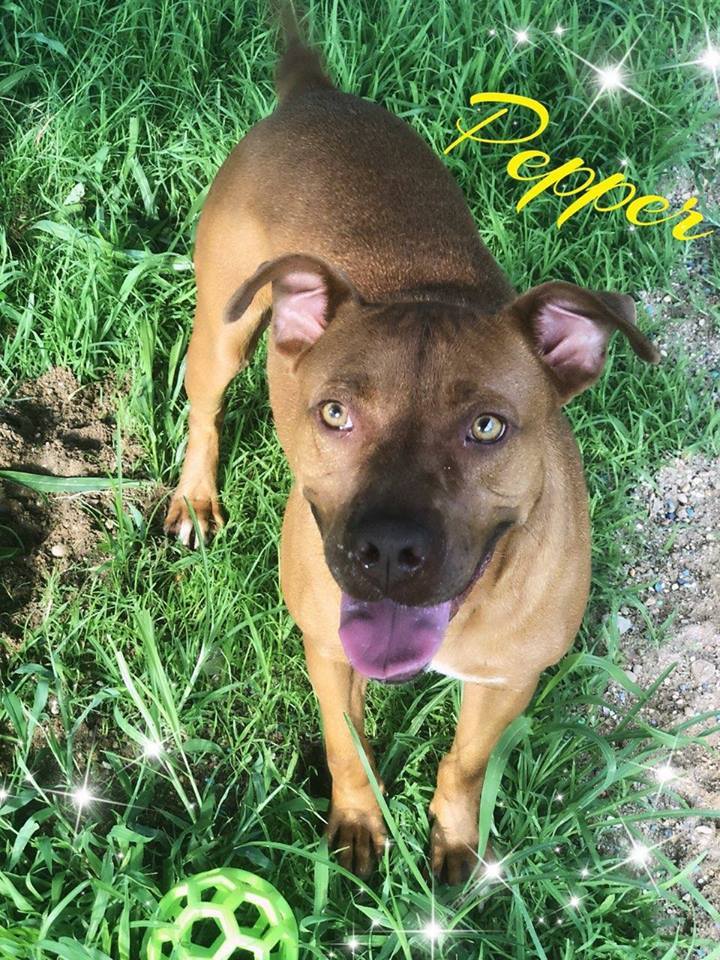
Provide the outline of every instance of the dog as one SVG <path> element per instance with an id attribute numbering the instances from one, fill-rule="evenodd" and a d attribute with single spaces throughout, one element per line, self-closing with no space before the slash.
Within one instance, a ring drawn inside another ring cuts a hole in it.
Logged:
<path id="1" fill-rule="evenodd" d="M 600 377 L 611 333 L 620 330 L 643 361 L 658 363 L 657 351 L 636 326 L 632 297 L 551 280 L 519 294 L 482 242 L 461 191 L 443 164 L 410 126 L 375 103 L 338 91 L 286 13 L 286 48 L 275 73 L 279 107 L 250 130 L 227 158 L 212 184 L 199 220 L 194 255 L 198 298 L 184 381 L 189 401 L 189 440 L 180 479 L 169 506 L 164 528 L 189 546 L 224 523 L 215 482 L 223 397 L 227 384 L 247 364 L 264 329 L 269 326 L 267 372 L 274 423 L 294 479 L 282 525 L 279 568 L 283 598 L 303 637 L 308 673 L 319 704 L 332 786 L 327 832 L 343 866 L 367 877 L 387 838 L 383 818 L 346 720 L 347 715 L 383 788 L 362 726 L 367 679 L 400 684 L 430 669 L 463 681 L 462 698 L 454 742 L 439 766 L 432 804 L 431 866 L 438 878 L 453 885 L 465 880 L 477 866 L 479 796 L 488 759 L 503 730 L 529 705 L 542 671 L 559 660 L 572 644 L 586 608 L 591 573 L 588 501 L 580 455 L 562 406 Z"/>

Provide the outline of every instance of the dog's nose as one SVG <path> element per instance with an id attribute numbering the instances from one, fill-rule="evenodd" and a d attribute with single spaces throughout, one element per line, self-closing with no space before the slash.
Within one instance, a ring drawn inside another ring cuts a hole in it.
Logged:
<path id="1" fill-rule="evenodd" d="M 355 559 L 362 567 L 368 577 L 385 591 L 412 577 L 422 572 L 436 552 L 433 534 L 419 518 L 374 514 L 365 517 L 356 525 L 351 550 Z"/>

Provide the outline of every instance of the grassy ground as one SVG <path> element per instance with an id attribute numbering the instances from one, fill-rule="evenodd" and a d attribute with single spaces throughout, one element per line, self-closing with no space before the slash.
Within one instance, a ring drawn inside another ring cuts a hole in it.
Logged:
<path id="1" fill-rule="evenodd" d="M 357 957 L 626 958 L 718 956 L 697 929 L 718 914 L 693 881 L 656 848 L 646 871 L 627 863 L 630 839 L 659 817 L 688 815 L 670 787 L 660 792 L 652 769 L 693 738 L 693 724 L 662 732 L 641 721 L 635 697 L 615 727 L 602 726 L 603 692 L 611 676 L 624 683 L 613 616 L 621 605 L 640 605 L 636 589 L 621 581 L 617 531 L 633 528 L 627 490 L 669 455 L 689 447 L 717 451 L 718 439 L 701 387 L 680 357 L 657 369 L 644 368 L 618 343 L 601 384 L 570 407 L 587 466 L 594 525 L 594 582 L 591 603 L 574 655 L 543 679 L 535 704 L 498 747 L 486 780 L 480 826 L 504 860 L 503 882 L 477 882 L 464 890 L 434 889 L 426 870 L 428 810 L 436 764 L 450 742 L 459 693 L 456 683 L 433 675 L 410 687 L 371 689 L 368 716 L 386 782 L 393 846 L 370 884 L 359 883 L 335 865 L 319 835 L 327 806 L 316 707 L 306 679 L 299 636 L 283 607 L 277 585 L 277 538 L 289 478 L 270 424 L 262 351 L 231 391 L 221 478 L 230 525 L 208 549 L 191 554 L 158 536 L 157 519 L 121 507 L 100 568 L 88 569 L 81 592 L 53 577 L 44 590 L 49 615 L 18 642 L 5 639 L 0 700 L 0 768 L 7 797 L 0 804 L 0 953 L 3 957 L 134 960 L 158 897 L 183 875 L 226 863 L 255 870 L 281 888 L 300 922 L 303 957 L 347 956 L 354 937 Z M 82 381 L 131 374 L 121 418 L 146 451 L 136 476 L 170 485 L 176 480 L 184 434 L 182 364 L 193 308 L 192 236 L 205 190 L 233 143 L 273 106 L 274 37 L 262 9 L 241 0 L 5 3 L 0 11 L 0 372 L 8 400 L 19 383 L 57 364 L 71 368 Z M 697 58 L 718 4 L 555 2 L 529 4 L 345 3 L 311 3 L 311 30 L 341 87 L 379 101 L 410 121 L 439 152 L 448 144 L 470 93 L 482 89 L 525 93 L 547 103 L 553 121 L 541 144 L 560 160 L 577 154 L 607 175 L 627 156 L 629 177 L 652 193 L 673 164 L 700 170 L 709 162 L 701 131 L 719 111 L 709 74 L 695 67 L 663 71 L 663 66 Z M 668 226 L 630 232 L 621 214 L 578 216 L 557 232 L 558 198 L 540 200 L 519 216 L 512 208 L 521 192 L 502 170 L 510 150 L 467 143 L 448 157 L 489 245 L 519 287 L 556 277 L 629 292 L 662 286 L 692 248 L 671 240 Z M 558 21 L 567 28 L 562 42 L 592 63 L 615 62 L 634 44 L 627 66 L 634 86 L 668 118 L 627 94 L 604 96 L 577 129 L 597 86 L 591 71 L 551 34 Z M 67 794 L 85 781 L 96 800 L 79 812 Z M 508 28 L 529 25 L 534 45 L 515 46 Z M 447 934 L 434 944 L 421 931 L 432 915 Z M 159 760 L 143 755 L 147 737 L 165 742 Z M 84 198 L 63 204 L 75 184 L 84 183 Z"/>

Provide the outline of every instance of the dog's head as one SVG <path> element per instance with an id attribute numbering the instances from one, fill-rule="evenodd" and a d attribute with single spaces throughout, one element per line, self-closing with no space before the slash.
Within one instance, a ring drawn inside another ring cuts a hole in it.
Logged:
<path id="1" fill-rule="evenodd" d="M 625 334 L 639 357 L 656 363 L 657 351 L 634 325 L 634 303 L 628 295 L 591 291 L 565 282 L 542 283 L 490 315 L 471 289 L 438 300 L 383 303 L 366 303 L 345 274 L 313 256 L 289 255 L 263 265 L 231 299 L 225 319 L 236 321 L 263 284 L 273 283 L 271 336 L 294 376 L 291 468 L 321 532 L 327 564 L 342 591 L 340 634 L 350 661 L 365 674 L 381 679 L 404 679 L 425 667 L 439 647 L 449 619 L 489 562 L 498 540 L 515 525 L 525 523 L 542 492 L 548 458 L 559 456 L 558 409 L 595 381 L 602 371 L 608 340 L 615 329 Z"/>

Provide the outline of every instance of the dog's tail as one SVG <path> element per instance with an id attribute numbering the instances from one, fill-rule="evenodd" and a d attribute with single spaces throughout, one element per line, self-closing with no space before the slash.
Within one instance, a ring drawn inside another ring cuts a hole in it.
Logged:
<path id="1" fill-rule="evenodd" d="M 325 72 L 319 54 L 306 45 L 301 35 L 294 10 L 290 2 L 282 2 L 279 6 L 279 14 L 286 48 L 276 67 L 275 83 L 279 98 L 282 101 L 291 94 L 318 87 L 333 88 L 333 84 Z"/>

